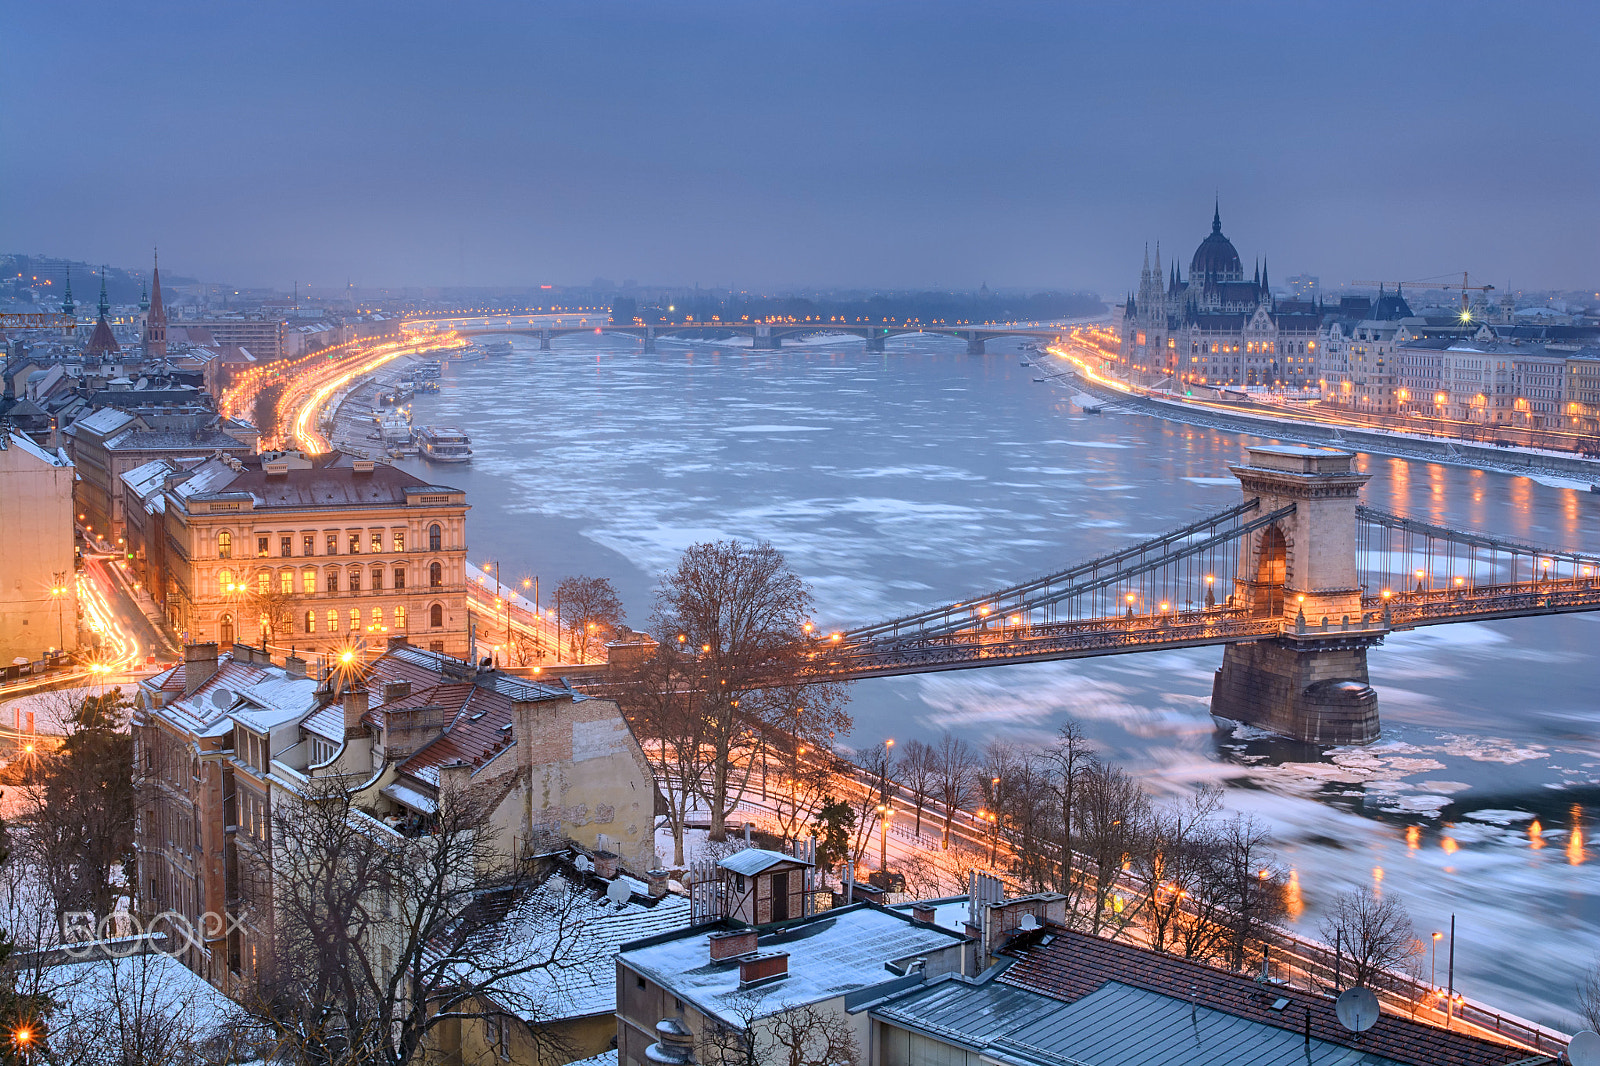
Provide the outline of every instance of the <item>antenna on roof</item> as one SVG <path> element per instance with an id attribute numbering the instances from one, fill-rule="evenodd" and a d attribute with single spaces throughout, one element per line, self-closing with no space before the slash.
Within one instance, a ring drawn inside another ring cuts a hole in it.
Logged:
<path id="1" fill-rule="evenodd" d="M 1375 1025 L 1380 1013 L 1379 1003 L 1374 993 L 1367 988 L 1357 985 L 1346 990 L 1336 999 L 1335 1010 L 1339 1023 L 1349 1031 L 1360 1034 Z"/>
<path id="2" fill-rule="evenodd" d="M 1592 1030 L 1582 1030 L 1573 1036 L 1566 1049 L 1567 1057 L 1572 1066 L 1600 1066 L 1600 1034 Z"/>

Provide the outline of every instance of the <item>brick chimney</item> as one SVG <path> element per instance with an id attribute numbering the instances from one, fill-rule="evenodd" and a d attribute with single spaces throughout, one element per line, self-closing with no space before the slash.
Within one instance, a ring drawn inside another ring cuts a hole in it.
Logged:
<path id="1" fill-rule="evenodd" d="M 472 767 L 470 763 L 460 760 L 442 765 L 439 769 L 439 789 L 441 793 L 448 792 L 464 792 L 470 785 Z"/>
<path id="2" fill-rule="evenodd" d="M 218 668 L 218 644 L 214 643 L 193 644 L 185 646 L 185 672 L 184 679 L 186 696 L 191 695 L 214 675 Z"/>
<path id="3" fill-rule="evenodd" d="M 937 910 L 930 904 L 918 902 L 913 904 L 911 915 L 913 920 L 928 924 L 934 924 Z"/>
<path id="4" fill-rule="evenodd" d="M 738 930 L 713 933 L 709 935 L 710 951 L 710 960 L 714 962 L 727 960 L 734 957 L 752 953 L 757 950 L 757 932 L 753 929 Z"/>
<path id="5" fill-rule="evenodd" d="M 369 709 L 369 694 L 365 688 L 354 687 L 344 690 L 342 701 L 345 735 L 347 739 L 361 735 L 364 729 L 362 719 Z"/>
<path id="6" fill-rule="evenodd" d="M 519 772 L 526 774 L 532 771 L 534 752 L 533 726 L 537 701 L 517 700 L 512 704 L 512 738 L 517 747 L 516 762 Z"/>
<path id="7" fill-rule="evenodd" d="M 307 663 L 304 659 L 295 655 L 291 655 L 285 658 L 283 667 L 287 676 L 293 679 L 305 679 Z"/>
<path id="8" fill-rule="evenodd" d="M 595 875 L 600 878 L 608 880 L 613 880 L 618 876 L 620 863 L 619 856 L 608 851 L 601 850 L 593 853 L 591 857 L 593 862 Z"/>
<path id="9" fill-rule="evenodd" d="M 667 895 L 669 890 L 668 886 L 669 874 L 666 869 L 653 869 L 646 872 L 646 876 L 648 888 L 648 893 L 651 898 L 663 898 Z"/>
<path id="10" fill-rule="evenodd" d="M 784 951 L 762 953 L 741 958 L 739 962 L 741 988 L 788 975 L 788 953 Z"/>
<path id="11" fill-rule="evenodd" d="M 383 689 L 383 703 L 388 704 L 409 697 L 412 690 L 412 685 L 410 681 L 386 682 Z"/>

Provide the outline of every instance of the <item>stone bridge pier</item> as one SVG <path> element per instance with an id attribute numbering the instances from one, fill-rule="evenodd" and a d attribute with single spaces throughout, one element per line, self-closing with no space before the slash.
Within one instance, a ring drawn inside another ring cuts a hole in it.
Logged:
<path id="1" fill-rule="evenodd" d="M 1250 535 L 1240 552 L 1232 602 L 1278 621 L 1280 636 L 1228 646 L 1213 683 L 1212 714 L 1257 726 L 1303 742 L 1329 745 L 1369 743 L 1379 737 L 1378 698 L 1368 682 L 1367 648 L 1381 642 L 1387 630 L 1380 618 L 1363 617 L 1356 559 L 1357 502 L 1368 475 L 1356 471 L 1352 454 L 1325 447 L 1250 447 L 1248 463 L 1230 468 L 1247 499 L 1259 496 L 1262 515 L 1293 505 L 1293 513 Z"/>
<path id="2" fill-rule="evenodd" d="M 886 351 L 885 344 L 886 337 L 882 334 L 874 335 L 869 331 L 865 338 L 865 350 L 871 352 L 882 352 Z"/>
<path id="3" fill-rule="evenodd" d="M 551 350 L 552 344 L 552 338 L 550 329 L 546 327 L 540 330 L 540 350 L 545 351 Z"/>
<path id="4" fill-rule="evenodd" d="M 644 346 L 643 351 L 646 353 L 655 353 L 657 350 L 657 338 L 655 326 L 647 326 L 644 335 Z"/>
<path id="5" fill-rule="evenodd" d="M 966 335 L 967 349 L 967 354 L 972 355 L 981 355 L 986 354 L 986 341 L 984 337 L 974 332 L 968 332 Z"/>
<path id="6" fill-rule="evenodd" d="M 755 329 L 752 347 L 753 350 L 771 350 L 778 349 L 781 345 L 781 337 L 773 335 L 771 325 L 757 325 Z"/>

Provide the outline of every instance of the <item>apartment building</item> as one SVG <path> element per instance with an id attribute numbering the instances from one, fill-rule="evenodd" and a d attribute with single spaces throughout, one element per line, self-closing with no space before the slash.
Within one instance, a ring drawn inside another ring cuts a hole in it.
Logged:
<path id="1" fill-rule="evenodd" d="M 35 661 L 51 650 L 76 650 L 78 641 L 73 522 L 73 465 L 64 452 L 42 448 L 25 434 L 0 428 L 0 543 L 5 549 L 0 554 L 0 664 L 9 665 L 17 658 Z"/>
<path id="2" fill-rule="evenodd" d="M 396 467 L 335 452 L 309 457 L 299 452 L 274 452 L 248 458 L 212 459 L 166 490 L 162 518 L 166 539 L 164 585 L 153 592 L 186 643 L 263 644 L 281 653 L 328 654 L 361 647 L 381 648 L 390 636 L 405 636 L 420 646 L 450 655 L 468 656 L 465 519 L 468 507 L 463 490 L 429 483 Z"/>

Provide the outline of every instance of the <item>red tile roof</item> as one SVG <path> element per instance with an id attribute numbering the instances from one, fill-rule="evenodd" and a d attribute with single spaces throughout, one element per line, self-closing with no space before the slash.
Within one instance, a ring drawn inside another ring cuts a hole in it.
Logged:
<path id="1" fill-rule="evenodd" d="M 998 980 L 1070 1003 L 1082 998 L 1111 980 L 1186 1000 L 1196 996 L 1200 1006 L 1301 1033 L 1309 1009 L 1312 1037 L 1418 1066 L 1494 1066 L 1530 1059 L 1530 1053 L 1523 1049 L 1444 1030 L 1387 1013 L 1357 1041 L 1337 1020 L 1332 999 L 1312 992 L 1258 983 L 1249 977 L 1126 944 L 1051 927 L 1049 937 L 1039 936 L 1010 952 L 1017 960 Z M 1283 1010 L 1273 1011 L 1270 1005 L 1281 997 L 1291 1001 Z"/>

